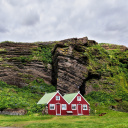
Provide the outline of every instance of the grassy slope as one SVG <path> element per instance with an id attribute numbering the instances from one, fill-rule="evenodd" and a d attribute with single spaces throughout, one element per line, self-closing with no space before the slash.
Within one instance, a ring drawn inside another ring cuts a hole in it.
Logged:
<path id="1" fill-rule="evenodd" d="M 127 112 L 128 110 L 126 107 L 127 106 L 128 108 L 128 50 L 122 52 L 120 49 L 120 46 L 117 45 L 114 49 L 111 49 L 112 46 L 111 45 L 107 45 L 111 48 L 108 50 L 107 50 L 103 48 L 102 47 L 103 44 L 99 44 L 94 46 L 89 47 L 86 49 L 84 54 L 88 59 L 88 68 L 90 76 L 94 76 L 86 82 L 86 86 L 88 87 L 91 86 L 97 91 L 94 91 L 90 93 L 86 96 L 87 100 L 92 103 L 92 107 L 94 111 L 95 107 L 94 104 L 97 103 L 100 105 L 111 106 L 109 105 L 121 106 L 119 102 L 118 104 L 115 100 L 116 99 L 122 99 L 124 103 L 122 103 L 123 107 L 124 105 Z M 119 108 L 122 109 L 123 111 L 123 108 Z"/>
<path id="2" fill-rule="evenodd" d="M 128 117 L 127 119 L 128 113 L 117 112 L 115 111 L 109 111 L 107 114 L 101 117 L 97 115 L 93 116 L 56 116 L 46 115 L 42 116 L 36 115 L 27 116 L 29 115 L 23 116 L 6 116 L 0 115 L 0 126 L 3 126 L 8 127 L 6 126 L 19 127 L 36 128 L 41 128 L 39 127 L 47 128 L 51 127 L 58 128 L 65 128 L 69 127 L 82 128 L 87 128 L 85 127 L 94 128 L 127 128 L 128 126 Z"/>
<path id="3" fill-rule="evenodd" d="M 40 112 L 42 109 L 43 105 L 39 106 L 38 104 L 37 106 L 37 103 L 42 96 L 43 96 L 44 92 L 51 92 L 55 91 L 55 87 L 51 85 L 47 85 L 42 79 L 38 79 L 38 82 L 36 81 L 31 82 L 29 86 L 22 88 L 18 88 L 17 86 L 9 85 L 8 85 L 4 82 L 0 81 L 0 110 L 2 110 L 8 108 L 23 108 L 27 110 L 28 110 L 28 114 L 30 114 L 34 112 Z"/>

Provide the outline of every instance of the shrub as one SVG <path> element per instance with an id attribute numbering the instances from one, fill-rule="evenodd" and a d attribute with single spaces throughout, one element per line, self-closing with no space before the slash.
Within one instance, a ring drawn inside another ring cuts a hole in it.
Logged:
<path id="1" fill-rule="evenodd" d="M 86 98 L 88 98 L 86 99 L 90 101 L 93 100 L 91 101 L 106 103 L 104 104 L 114 103 L 115 101 L 112 95 L 106 92 L 99 91 L 95 92 L 97 91 L 94 91 L 90 93 L 89 94 L 84 96 Z"/>
<path id="2" fill-rule="evenodd" d="M 55 87 L 51 85 L 47 85 L 43 80 L 44 79 L 38 79 L 31 82 L 30 86 L 27 86 L 23 88 L 18 88 L 17 86 L 9 85 L 2 81 L 0 81 L 0 110 L 2 110 L 8 108 L 13 108 L 11 109 L 18 108 L 23 108 L 27 110 L 28 112 L 28 114 L 36 113 L 37 112 L 41 112 L 43 110 L 44 106 L 45 105 L 37 105 L 37 103 L 42 96 L 43 92 L 48 91 L 46 92 L 50 92 L 55 91 Z M 32 85 L 32 89 L 31 87 Z M 34 85 L 34 89 L 33 87 Z M 40 89 L 41 87 L 41 91 Z"/>
<path id="3" fill-rule="evenodd" d="M 48 47 L 42 47 L 44 48 L 39 47 L 38 48 L 33 50 L 32 52 L 33 60 L 36 60 L 43 61 L 45 64 L 52 63 L 52 56 L 51 49 Z"/>
<path id="4" fill-rule="evenodd" d="M 124 101 L 118 105 L 117 108 L 121 111 L 128 112 L 128 102 L 126 101 Z"/>

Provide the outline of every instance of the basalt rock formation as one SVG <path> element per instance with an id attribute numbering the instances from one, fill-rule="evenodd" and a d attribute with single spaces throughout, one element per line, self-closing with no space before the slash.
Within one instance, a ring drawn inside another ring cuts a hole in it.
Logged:
<path id="1" fill-rule="evenodd" d="M 46 68 L 46 67 L 42 61 L 40 61 L 33 59 L 29 60 L 32 54 L 32 50 L 35 49 L 37 49 L 39 46 L 39 44 L 27 43 L 14 43 L 6 42 L 0 44 L 0 80 L 4 81 L 8 84 L 13 85 L 17 85 L 18 87 L 22 87 L 28 85 L 30 81 L 32 81 L 37 78 L 41 78 L 45 80 L 46 83 L 51 83 L 51 69 L 49 65 L 49 68 Z"/>
<path id="2" fill-rule="evenodd" d="M 57 89 L 61 91 L 62 94 L 67 93 L 79 91 L 81 91 L 82 94 L 85 94 L 85 82 L 88 76 L 88 70 L 86 65 L 88 60 L 86 56 L 83 54 L 86 48 L 86 47 L 94 45 L 98 44 L 96 43 L 98 42 L 88 40 L 87 36 L 83 38 L 79 38 L 81 39 L 74 38 L 61 41 L 57 44 L 55 46 L 53 50 L 53 69 L 52 76 L 53 80 L 52 81 L 53 85 L 57 85 Z"/>
<path id="3" fill-rule="evenodd" d="M 124 46 L 110 45 L 105 44 L 99 45 L 96 41 L 92 40 L 88 40 L 88 37 L 83 38 L 73 38 L 60 41 L 48 42 L 26 43 L 15 43 L 6 41 L 0 44 L 0 80 L 4 81 L 11 85 L 16 85 L 19 87 L 28 86 L 31 81 L 36 80 L 38 81 L 38 78 L 43 78 L 46 83 L 55 85 L 58 90 L 63 94 L 66 93 L 70 93 L 80 91 L 82 95 L 90 93 L 92 91 L 96 91 L 100 90 L 105 89 L 109 91 L 115 88 L 117 81 L 114 80 L 117 74 L 119 75 L 122 71 L 126 75 L 125 71 L 114 70 L 118 68 L 117 66 L 123 66 L 126 70 L 128 63 L 128 53 L 127 55 L 128 48 Z M 124 76 L 125 79 L 128 76 Z"/>

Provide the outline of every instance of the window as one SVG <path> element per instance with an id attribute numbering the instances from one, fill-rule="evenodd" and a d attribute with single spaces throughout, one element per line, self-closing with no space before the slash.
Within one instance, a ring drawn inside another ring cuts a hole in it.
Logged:
<path id="1" fill-rule="evenodd" d="M 56 96 L 56 100 L 60 100 L 60 96 Z"/>
<path id="2" fill-rule="evenodd" d="M 83 105 L 83 110 L 87 110 L 87 105 Z"/>
<path id="3" fill-rule="evenodd" d="M 50 110 L 55 110 L 55 104 L 50 104 Z"/>
<path id="4" fill-rule="evenodd" d="M 77 96 L 77 101 L 81 101 L 81 97 L 79 96 Z"/>
<path id="5" fill-rule="evenodd" d="M 62 110 L 66 110 L 67 108 L 66 104 L 62 104 Z"/>
<path id="6" fill-rule="evenodd" d="M 72 104 L 72 110 L 76 110 L 76 104 Z"/>

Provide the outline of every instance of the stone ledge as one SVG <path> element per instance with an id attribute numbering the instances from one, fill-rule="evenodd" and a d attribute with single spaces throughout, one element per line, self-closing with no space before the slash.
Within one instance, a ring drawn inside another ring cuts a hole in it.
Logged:
<path id="1" fill-rule="evenodd" d="M 0 111 L 0 114 L 9 115 L 25 115 L 27 112 L 27 110 L 23 109 L 5 109 L 2 111 Z"/>

